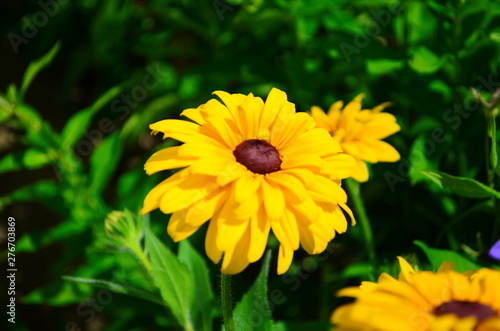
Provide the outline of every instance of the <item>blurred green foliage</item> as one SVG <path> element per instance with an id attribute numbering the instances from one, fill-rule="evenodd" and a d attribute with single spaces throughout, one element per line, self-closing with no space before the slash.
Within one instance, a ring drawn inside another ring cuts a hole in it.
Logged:
<path id="1" fill-rule="evenodd" d="M 416 1 L 329 0 L 137 1 L 40 1 L 0 4 L 0 12 L 8 13 L 0 26 L 4 39 L 0 49 L 3 58 L 0 82 L 0 173 L 3 182 L 0 200 L 4 220 L 10 215 L 17 220 L 18 305 L 16 329 L 85 330 L 150 330 L 184 328 L 199 330 L 220 329 L 221 319 L 216 294 L 218 269 L 204 257 L 202 230 L 177 248 L 164 231 L 168 217 L 154 211 L 149 222 L 136 215 L 147 192 L 167 174 L 145 176 L 142 166 L 152 151 L 175 143 L 149 136 L 148 124 L 158 120 L 178 117 L 181 110 L 205 103 L 216 89 L 265 96 L 273 85 L 284 90 L 300 112 L 309 110 L 312 105 L 327 107 L 338 99 L 346 101 L 363 91 L 365 108 L 387 101 L 395 102 L 388 111 L 396 116 L 403 130 L 388 140 L 403 155 L 399 163 L 373 165 L 370 181 L 360 187 L 372 223 L 380 265 L 377 272 L 397 273 L 395 256 L 403 255 L 422 268 L 437 266 L 444 256 L 463 266 L 497 266 L 485 253 L 500 236 L 498 137 L 495 118 L 499 105 L 488 103 L 500 85 L 500 6 L 497 1 L 477 0 Z M 367 279 L 369 269 L 359 226 L 334 240 L 323 255 L 312 257 L 299 250 L 288 274 L 279 277 L 260 262 L 233 278 L 237 302 L 248 292 L 234 314 L 240 319 L 254 309 L 264 309 L 266 330 L 271 312 L 277 330 L 328 330 L 328 316 L 341 301 L 333 296 L 338 289 Z M 137 235 L 133 241 L 109 242 L 103 221 L 112 210 L 122 210 Z M 254 307 L 253 297 L 263 300 L 267 280 L 269 307 Z M 271 238 L 270 248 L 278 247 Z M 151 274 L 148 263 L 156 267 Z"/>

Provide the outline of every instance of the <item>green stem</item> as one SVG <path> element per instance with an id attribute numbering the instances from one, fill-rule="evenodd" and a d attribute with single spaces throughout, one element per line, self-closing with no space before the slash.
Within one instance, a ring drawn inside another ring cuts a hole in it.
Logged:
<path id="1" fill-rule="evenodd" d="M 365 245 L 369 259 L 370 265 L 370 280 L 375 282 L 376 278 L 375 272 L 377 268 L 377 262 L 373 237 L 373 233 L 369 219 L 360 196 L 359 188 L 360 186 L 358 182 L 351 178 L 349 178 L 344 181 L 346 185 L 349 196 L 349 200 L 350 199 L 354 208 L 357 220 L 361 227 L 365 242 Z"/>
<path id="2" fill-rule="evenodd" d="M 149 273 L 150 269 L 151 271 L 151 266 L 149 261 L 143 252 L 140 248 L 139 245 L 135 244 L 137 245 L 130 245 L 130 247 L 132 251 L 138 258 Z"/>
<path id="3" fill-rule="evenodd" d="M 231 276 L 225 274 L 221 272 L 221 296 L 222 310 L 223 320 L 225 331 L 236 331 L 235 327 L 232 312 L 232 295 L 231 280 Z"/>

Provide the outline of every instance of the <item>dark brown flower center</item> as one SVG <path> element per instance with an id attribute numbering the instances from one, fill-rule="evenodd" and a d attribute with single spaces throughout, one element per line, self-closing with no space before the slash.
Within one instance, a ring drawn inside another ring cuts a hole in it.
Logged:
<path id="1" fill-rule="evenodd" d="M 233 153 L 237 161 L 245 166 L 249 170 L 255 173 L 266 174 L 280 170 L 281 160 L 277 149 L 264 140 L 252 139 L 241 142 L 236 148 Z"/>
<path id="2" fill-rule="evenodd" d="M 434 314 L 436 315 L 453 314 L 461 318 L 466 317 L 472 316 L 476 317 L 477 321 L 480 322 L 485 319 L 496 316 L 496 313 L 490 306 L 475 302 L 457 301 L 451 301 L 445 303 L 434 309 Z"/>

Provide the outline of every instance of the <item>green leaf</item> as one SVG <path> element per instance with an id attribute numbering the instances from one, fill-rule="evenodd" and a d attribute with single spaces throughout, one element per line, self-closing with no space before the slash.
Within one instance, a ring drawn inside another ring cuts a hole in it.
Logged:
<path id="1" fill-rule="evenodd" d="M 22 100 L 25 93 L 29 87 L 31 83 L 38 73 L 45 67 L 50 64 L 60 48 L 61 44 L 60 42 L 57 42 L 47 53 L 40 58 L 34 61 L 30 64 L 25 72 L 19 93 L 19 99 Z"/>
<path id="2" fill-rule="evenodd" d="M 188 270 L 168 248 L 148 229 L 145 234 L 146 249 L 149 253 L 152 267 L 150 271 L 151 275 L 156 286 L 160 291 L 162 298 L 167 304 L 178 321 L 185 329 L 192 330 L 192 323 L 190 319 L 190 303 L 194 300 L 193 295 L 193 285 Z"/>
<path id="3" fill-rule="evenodd" d="M 423 172 L 423 170 L 437 170 L 437 165 L 433 162 L 429 160 L 427 156 L 425 143 L 426 139 L 424 136 L 421 136 L 416 139 L 411 148 L 410 153 L 409 159 L 410 163 L 409 175 L 412 185 L 427 180 L 427 176 Z"/>
<path id="4" fill-rule="evenodd" d="M 164 302 L 159 297 L 154 294 L 147 291 L 141 289 L 112 282 L 98 279 L 93 279 L 77 277 L 69 276 L 62 276 L 62 279 L 77 283 L 88 284 L 96 287 L 103 288 L 119 293 L 139 298 L 153 302 L 164 306 Z"/>
<path id="5" fill-rule="evenodd" d="M 271 255 L 271 251 L 268 251 L 265 256 L 262 268 L 255 282 L 247 293 L 243 297 L 234 310 L 234 319 L 236 330 L 261 330 L 266 331 L 275 329 L 274 326 L 271 313 L 268 302 L 267 287 L 267 278 Z"/>
<path id="6" fill-rule="evenodd" d="M 496 138 L 496 124 L 495 117 L 491 115 L 489 123 L 489 126 L 487 130 L 488 135 L 491 139 L 491 144 L 490 161 L 491 167 L 492 169 L 496 169 L 498 164 L 497 143 Z"/>
<path id="7" fill-rule="evenodd" d="M 96 147 L 90 158 L 90 191 L 96 193 L 100 193 L 106 186 L 110 178 L 117 166 L 122 154 L 122 148 L 120 136 L 120 132 L 115 132 L 104 139 L 100 145 Z"/>
<path id="8" fill-rule="evenodd" d="M 208 268 L 205 261 L 195 249 L 191 245 L 188 240 L 184 240 L 179 243 L 179 251 L 178 253 L 179 259 L 187 268 L 193 284 L 196 284 L 196 291 L 197 295 L 191 303 L 192 313 L 194 321 L 195 330 L 199 330 L 210 331 L 212 328 L 212 315 L 214 299 L 214 294 L 210 282 Z"/>
<path id="9" fill-rule="evenodd" d="M 27 233 L 21 237 L 16 245 L 16 252 L 33 252 L 41 248 L 62 240 L 71 236 L 77 235 L 82 232 L 88 229 L 87 225 L 76 222 L 74 220 L 68 219 L 47 230 Z"/>
<path id="10" fill-rule="evenodd" d="M 466 258 L 460 254 L 456 252 L 449 250 L 440 249 L 432 248 L 428 247 L 424 242 L 416 240 L 414 244 L 421 248 L 431 263 L 431 264 L 435 272 L 439 268 L 442 263 L 446 261 L 450 261 L 454 263 L 455 267 L 458 272 L 464 272 L 470 270 L 476 270 L 482 267 L 482 266 Z"/>
<path id="11" fill-rule="evenodd" d="M 500 192 L 493 189 L 471 178 L 461 177 L 452 176 L 442 172 L 436 171 L 421 171 L 428 177 L 442 188 L 449 189 L 456 194 L 466 197 L 471 198 L 489 198 L 494 197 L 500 200 Z"/>
<path id="12" fill-rule="evenodd" d="M 45 205 L 51 207 L 53 210 L 61 213 L 65 211 L 60 196 L 60 189 L 53 181 L 47 180 L 46 180 L 28 184 L 17 189 L 9 194 L 8 196 L 0 197 L 0 209 L 17 201 L 39 201 Z"/>
<path id="13" fill-rule="evenodd" d="M 412 68 L 416 71 L 423 74 L 430 74 L 435 72 L 441 67 L 444 62 L 444 58 L 440 58 L 427 48 L 424 46 L 420 46 L 422 47 L 417 48 L 413 54 L 413 56 L 409 63 Z"/>
<path id="14" fill-rule="evenodd" d="M 40 168 L 50 163 L 50 158 L 45 152 L 35 148 L 29 148 L 29 149 L 21 151 L 11 153 L 3 157 L 0 161 L 0 174 L 6 172 L 19 170 L 26 169 L 35 169 Z"/>
<path id="15" fill-rule="evenodd" d="M 122 90 L 122 86 L 115 86 L 107 91 L 97 99 L 95 103 L 89 107 L 81 110 L 72 116 L 67 122 L 61 133 L 61 141 L 63 148 L 73 147 L 76 143 L 84 134 L 90 125 L 95 114 L 106 105 L 119 95 Z M 105 128 L 103 124 L 105 120 L 112 121 L 109 119 L 102 119 L 100 125 L 96 130 L 101 130 L 101 133 L 109 133 L 104 131 L 109 131 L 109 124 Z"/>
<path id="16" fill-rule="evenodd" d="M 366 63 L 367 63 L 367 69 L 369 73 L 376 76 L 391 73 L 399 69 L 404 67 L 404 63 L 402 60 L 386 59 L 368 59 Z"/>

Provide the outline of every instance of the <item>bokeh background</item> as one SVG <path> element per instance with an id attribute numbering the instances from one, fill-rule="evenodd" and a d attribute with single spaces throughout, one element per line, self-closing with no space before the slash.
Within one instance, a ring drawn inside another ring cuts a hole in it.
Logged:
<path id="1" fill-rule="evenodd" d="M 93 1 L 42 0 L 0 3 L 0 96 L 0 204 L 2 219 L 16 218 L 17 310 L 16 325 L 6 325 L 13 330 L 64 330 L 73 321 L 82 330 L 149 330 L 176 329 L 163 308 L 146 301 L 118 294 L 99 303 L 98 288 L 61 279 L 63 275 L 110 280 L 140 287 L 144 281 L 133 257 L 124 252 L 110 252 L 102 247 L 103 221 L 110 211 L 126 209 L 137 213 L 148 190 L 170 174 L 144 175 L 143 162 L 157 149 L 174 142 L 151 136 L 147 125 L 160 119 L 178 118 L 181 111 L 207 102 L 214 90 L 256 94 L 264 98 L 272 87 L 283 89 L 299 111 L 308 111 L 314 104 L 326 109 L 336 100 L 348 101 L 361 92 L 366 94 L 363 105 L 369 108 L 390 100 L 395 104 L 386 110 L 396 116 L 403 130 L 387 140 L 402 154 L 401 162 L 371 166 L 371 179 L 360 190 L 374 229 L 375 241 L 382 270 L 394 272 L 397 254 L 428 263 L 413 241 L 474 256 L 480 261 L 489 261 L 485 253 L 498 237 L 499 205 L 487 199 L 468 199 L 440 189 L 419 170 L 438 170 L 457 176 L 471 177 L 486 184 L 495 184 L 488 174 L 488 141 L 484 107 L 474 100 L 469 87 L 474 87 L 487 101 L 500 83 L 500 2 L 481 0 L 348 1 L 344 0 L 231 0 L 199 1 L 121 0 Z M 272 262 L 268 289 L 280 289 L 284 296 L 272 306 L 274 320 L 282 322 L 282 330 L 328 329 L 328 316 L 341 301 L 333 296 L 342 286 L 358 284 L 368 274 L 367 258 L 359 226 L 332 240 L 327 255 L 318 260 L 299 250 L 290 271 L 283 278 L 274 273 L 275 257 Z M 235 278 L 235 296 L 237 300 L 253 282 L 260 268 L 260 261 Z M 157 211 L 150 215 L 150 225 L 167 246 L 177 249 L 165 232 L 168 217 Z M 189 240 L 203 256 L 204 229 Z M 218 267 L 207 260 L 213 285 L 217 289 Z M 3 221 L 0 226 L 2 248 L 4 252 L 7 226 Z M 50 63 L 35 62 L 52 49 L 53 57 Z M 220 316 L 215 311 L 214 330 L 220 326 Z M 9 110 L 9 104 L 19 105 L 15 115 Z M 272 239 L 269 247 L 278 247 Z"/>

